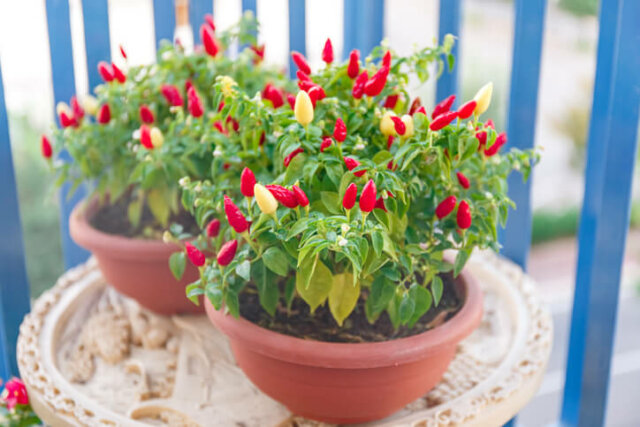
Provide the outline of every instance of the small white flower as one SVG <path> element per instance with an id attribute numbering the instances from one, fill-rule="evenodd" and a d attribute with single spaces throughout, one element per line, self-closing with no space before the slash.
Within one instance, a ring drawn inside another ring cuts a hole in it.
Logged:
<path id="1" fill-rule="evenodd" d="M 382 193 L 382 198 L 385 200 L 389 198 L 389 194 L 388 191 L 386 191 Z"/>
<path id="2" fill-rule="evenodd" d="M 182 187 L 184 187 L 188 185 L 190 181 L 190 180 L 187 176 L 183 177 L 179 180 L 179 185 Z"/>
<path id="3" fill-rule="evenodd" d="M 219 157 L 223 155 L 222 150 L 218 147 L 216 147 L 213 153 L 214 158 L 215 157 Z"/>
<path id="4" fill-rule="evenodd" d="M 350 229 L 350 226 L 347 224 L 342 224 L 341 227 L 342 232 L 346 234 Z"/>
<path id="5" fill-rule="evenodd" d="M 202 190 L 202 186 L 199 184 L 198 184 L 194 187 L 194 191 L 197 192 L 201 192 Z"/>
<path id="6" fill-rule="evenodd" d="M 136 144 L 137 145 L 133 145 L 131 148 L 134 153 L 137 153 L 139 150 L 140 146 Z"/>
<path id="7" fill-rule="evenodd" d="M 340 247 L 343 247 L 347 245 L 349 241 L 341 236 L 340 235 L 337 239 L 337 242 Z"/>
<path id="8" fill-rule="evenodd" d="M 135 140 L 139 140 L 140 138 L 140 131 L 139 129 L 135 129 L 132 134 L 132 138 Z"/>
<path id="9" fill-rule="evenodd" d="M 172 58 L 172 52 L 170 51 L 164 51 L 161 56 L 162 60 L 166 61 Z"/>
<path id="10" fill-rule="evenodd" d="M 152 162 L 153 160 L 152 156 L 150 155 L 146 155 L 148 156 L 145 156 L 144 160 L 148 162 Z"/>
<path id="11" fill-rule="evenodd" d="M 363 150 L 365 147 L 365 145 L 361 143 L 359 143 L 354 146 L 355 151 L 356 150 Z"/>

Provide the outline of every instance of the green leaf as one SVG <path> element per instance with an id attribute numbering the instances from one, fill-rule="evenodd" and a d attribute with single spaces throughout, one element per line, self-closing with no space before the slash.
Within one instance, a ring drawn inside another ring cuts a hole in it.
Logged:
<path id="1" fill-rule="evenodd" d="M 143 202 L 142 198 L 137 198 L 130 203 L 127 210 L 128 217 L 129 221 L 134 228 L 138 227 L 142 215 L 143 207 Z"/>
<path id="2" fill-rule="evenodd" d="M 439 303 L 441 299 L 443 292 L 443 283 L 441 277 L 437 275 L 433 277 L 431 284 L 431 292 L 433 295 L 433 300 L 436 307 Z"/>
<path id="3" fill-rule="evenodd" d="M 272 316 L 274 315 L 279 301 L 279 290 L 277 282 L 271 273 L 266 270 L 264 263 L 260 261 L 256 271 L 260 273 L 256 275 L 256 284 L 258 291 L 260 303 L 263 308 Z"/>
<path id="4" fill-rule="evenodd" d="M 321 199 L 324 205 L 328 211 L 334 214 L 341 214 L 340 206 L 340 202 L 338 193 L 332 192 L 323 191 L 321 194 Z"/>
<path id="5" fill-rule="evenodd" d="M 334 276 L 332 285 L 328 296 L 329 306 L 331 312 L 338 325 L 342 326 L 345 319 L 351 314 L 357 303 L 360 293 L 360 282 L 356 281 L 354 286 L 354 279 L 352 274 L 348 273 L 343 273 Z"/>
<path id="6" fill-rule="evenodd" d="M 262 256 L 263 256 L 265 266 L 275 273 L 281 276 L 287 276 L 289 269 L 289 263 L 287 259 L 287 255 L 280 249 L 278 247 L 272 246 L 265 251 Z"/>
<path id="7" fill-rule="evenodd" d="M 383 251 L 389 255 L 390 256 L 391 256 L 394 261 L 397 261 L 397 256 L 395 248 L 395 244 L 391 239 L 387 233 L 381 233 L 381 234 L 383 238 Z"/>
<path id="8" fill-rule="evenodd" d="M 331 271 L 326 267 L 324 263 L 316 258 L 315 262 L 306 263 L 298 271 L 296 275 L 296 290 L 303 300 L 310 306 L 311 313 L 314 313 L 317 307 L 325 302 L 331 290 L 333 279 Z M 308 286 L 304 285 L 308 279 Z"/>
<path id="9" fill-rule="evenodd" d="M 216 310 L 220 310 L 222 304 L 223 298 L 223 294 L 222 290 L 219 286 L 218 282 L 208 284 L 205 290 L 205 295 L 209 300 Z"/>
<path id="10" fill-rule="evenodd" d="M 162 190 L 156 189 L 152 189 L 147 196 L 147 203 L 153 215 L 158 221 L 162 225 L 166 227 L 169 219 L 170 213 L 170 209 Z"/>
<path id="11" fill-rule="evenodd" d="M 373 213 L 375 217 L 380 223 L 384 225 L 384 227 L 388 230 L 390 230 L 390 225 L 388 213 L 381 209 L 375 209 L 374 208 Z"/>
<path id="12" fill-rule="evenodd" d="M 382 311 L 388 306 L 394 294 L 395 289 L 395 285 L 385 277 L 382 275 L 378 275 L 371 285 L 371 288 L 365 304 L 365 312 L 370 323 L 374 322 Z"/>
<path id="13" fill-rule="evenodd" d="M 287 234 L 286 240 L 288 240 L 295 236 L 304 231 L 308 228 L 309 224 L 312 220 L 310 218 L 304 217 L 299 219 L 292 225 Z"/>
<path id="14" fill-rule="evenodd" d="M 338 163 L 334 163 L 325 165 L 325 170 L 329 178 L 334 185 L 337 190 L 340 186 L 341 179 L 344 174 L 342 165 Z"/>
<path id="15" fill-rule="evenodd" d="M 454 264 L 454 277 L 457 277 L 464 267 L 470 255 L 470 252 L 466 250 L 459 250 L 456 256 Z"/>
<path id="16" fill-rule="evenodd" d="M 287 281 L 285 287 L 285 300 L 287 307 L 288 310 L 292 309 L 291 308 L 292 303 L 295 296 L 295 286 L 296 282 L 294 277 L 290 277 Z"/>
<path id="17" fill-rule="evenodd" d="M 242 278 L 246 281 L 250 281 L 251 275 L 251 265 L 250 261 L 246 260 L 237 265 L 236 270 L 235 270 L 237 275 Z"/>
<path id="18" fill-rule="evenodd" d="M 238 295 L 232 290 L 228 289 L 225 296 L 225 304 L 230 314 L 232 314 L 235 318 L 239 318 L 239 302 Z"/>
<path id="19" fill-rule="evenodd" d="M 181 252 L 176 252 L 171 255 L 169 259 L 169 263 L 170 269 L 174 277 L 178 280 L 182 278 L 186 265 L 186 258 L 185 254 L 182 250 Z"/>
<path id="20" fill-rule="evenodd" d="M 284 185 L 291 185 L 302 179 L 303 175 L 303 169 L 305 164 L 306 156 L 302 153 L 294 157 L 289 164 L 286 170 L 284 180 Z"/>
<path id="21" fill-rule="evenodd" d="M 376 231 L 371 234 L 373 248 L 375 253 L 377 257 L 381 257 L 384 241 L 381 232 L 377 231 Z"/>
<path id="22" fill-rule="evenodd" d="M 195 282 L 188 285 L 185 290 L 186 295 L 194 304 L 199 305 L 199 296 L 205 293 L 201 286 L 201 281 L 199 280 Z"/>
<path id="23" fill-rule="evenodd" d="M 400 302 L 398 309 L 399 320 L 401 324 L 407 324 L 413 315 L 415 310 L 415 302 L 408 293 L 404 293 Z"/>
<path id="24" fill-rule="evenodd" d="M 425 288 L 415 284 L 409 289 L 409 294 L 411 298 L 414 302 L 415 306 L 413 314 L 409 320 L 408 325 L 409 328 L 412 328 L 425 313 L 431 308 L 432 302 L 432 296 Z"/>

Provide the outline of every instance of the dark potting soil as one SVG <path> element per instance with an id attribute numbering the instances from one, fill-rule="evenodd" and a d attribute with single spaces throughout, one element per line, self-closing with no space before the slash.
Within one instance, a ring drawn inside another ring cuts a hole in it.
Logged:
<path id="1" fill-rule="evenodd" d="M 248 286 L 240 295 L 240 315 L 255 324 L 274 331 L 299 338 L 330 342 L 342 342 L 353 343 L 385 341 L 415 335 L 433 328 L 445 322 L 458 312 L 463 302 L 455 289 L 453 275 L 449 273 L 440 275 L 443 281 L 443 294 L 440 302 L 437 307 L 432 306 L 411 329 L 402 326 L 395 330 L 386 312 L 383 312 L 374 324 L 369 323 L 365 314 L 366 293 L 361 296 L 354 310 L 341 327 L 335 321 L 328 307 L 327 303 L 317 308 L 315 313 L 311 315 L 308 305 L 299 298 L 295 298 L 290 311 L 281 303 L 277 308 L 275 316 L 270 316 L 262 307 L 259 302 L 257 291 L 254 286 Z"/>
<path id="2" fill-rule="evenodd" d="M 156 239 L 161 238 L 166 228 L 157 223 L 150 210 L 146 204 L 143 210 L 140 222 L 137 227 L 132 226 L 128 218 L 128 207 L 131 201 L 131 197 L 125 195 L 113 204 L 105 204 L 99 208 L 89 221 L 93 227 L 105 233 L 127 237 L 142 238 L 151 238 Z M 200 232 L 198 225 L 192 216 L 180 206 L 180 211 L 170 217 L 169 224 L 177 223 L 183 226 L 184 231 L 194 235 Z"/>

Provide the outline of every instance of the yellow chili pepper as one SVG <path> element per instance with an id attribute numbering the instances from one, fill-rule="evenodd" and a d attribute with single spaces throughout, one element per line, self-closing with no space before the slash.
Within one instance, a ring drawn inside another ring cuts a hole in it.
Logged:
<path id="1" fill-rule="evenodd" d="M 414 134 L 414 125 L 413 121 L 412 116 L 406 114 L 401 117 L 402 122 L 405 124 L 406 130 L 404 136 L 405 138 L 409 138 L 413 136 Z"/>
<path id="2" fill-rule="evenodd" d="M 296 97 L 295 105 L 294 110 L 296 120 L 302 125 L 306 126 L 313 121 L 314 115 L 314 111 L 312 102 L 307 92 L 303 91 L 299 91 Z"/>
<path id="3" fill-rule="evenodd" d="M 476 94 L 473 99 L 477 102 L 474 112 L 474 115 L 479 116 L 485 112 L 488 108 L 490 104 L 492 95 L 493 87 L 493 83 L 489 82 L 482 87 Z"/>
<path id="4" fill-rule="evenodd" d="M 391 117 L 394 115 L 388 111 L 383 116 L 380 123 L 380 130 L 386 137 L 391 136 L 395 136 L 396 134 L 395 126 Z"/>
<path id="5" fill-rule="evenodd" d="M 152 144 L 154 148 L 158 148 L 162 146 L 164 142 L 164 138 L 162 133 L 157 127 L 153 127 L 150 131 L 150 137 Z"/>
<path id="6" fill-rule="evenodd" d="M 271 192 L 261 184 L 256 183 L 254 186 L 254 196 L 257 203 L 261 211 L 265 214 L 269 215 L 273 215 L 277 209 L 278 205 L 277 201 Z"/>

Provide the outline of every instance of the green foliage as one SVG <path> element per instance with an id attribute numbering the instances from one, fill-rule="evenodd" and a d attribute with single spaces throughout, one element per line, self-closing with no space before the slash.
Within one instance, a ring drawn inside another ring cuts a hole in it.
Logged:
<path id="1" fill-rule="evenodd" d="M 567 10 L 567 11 L 579 16 L 596 16 L 598 12 L 599 0 L 560 0 L 558 4 L 561 8 Z"/>
<path id="2" fill-rule="evenodd" d="M 458 275 L 474 248 L 497 248 L 497 225 L 504 222 L 513 203 L 507 196 L 506 177 L 516 169 L 526 178 L 538 157 L 535 152 L 510 151 L 489 155 L 483 151 L 495 143 L 498 133 L 475 117 L 431 131 L 430 117 L 421 113 L 403 117 L 413 132 L 395 136 L 390 148 L 380 120 L 388 111 L 382 106 L 388 94 L 401 96 L 393 111 L 402 116 L 411 104 L 407 89 L 410 73 L 423 80 L 429 77 L 430 63 L 443 70 L 451 49 L 450 41 L 446 46 L 422 49 L 407 57 L 393 57 L 384 89 L 378 96 L 355 99 L 352 95 L 353 80 L 347 76 L 347 64 L 325 65 L 311 75 L 314 84 L 321 85 L 327 96 L 316 101 L 312 123 L 302 127 L 289 105 L 274 109 L 259 97 L 251 97 L 240 90 L 224 96 L 225 107 L 239 120 L 239 131 L 234 137 L 217 142 L 210 180 L 183 180 L 182 203 L 192 212 L 202 227 L 215 216 L 223 222 L 218 239 L 200 238 L 203 245 L 212 245 L 215 253 L 226 240 L 241 239 L 237 255 L 227 267 L 219 266 L 214 258 L 207 259 L 199 284 L 207 294 L 215 294 L 212 304 L 219 309 L 230 294 L 234 305 L 238 294 L 249 282 L 257 287 L 263 307 L 272 313 L 280 300 L 288 306 L 295 294 L 291 280 L 295 278 L 295 293 L 309 305 L 312 313 L 326 301 L 339 326 L 351 313 L 360 298 L 366 299 L 364 312 L 372 323 L 385 312 L 395 327 L 415 324 L 431 307 L 439 305 L 444 285 L 437 275 L 453 270 Z M 240 174 L 244 167 L 250 168 L 261 185 L 282 185 L 285 195 L 294 183 L 306 193 L 310 205 L 290 208 L 280 204 L 276 212 L 262 213 L 254 197 L 246 198 L 240 192 Z M 370 179 L 376 184 L 377 207 L 371 212 L 363 212 L 357 203 L 353 209 L 345 210 L 342 203 L 348 185 L 355 183 L 361 201 L 363 188 Z M 229 196 L 251 223 L 250 231 L 238 235 L 225 220 L 223 196 Z M 332 144 L 321 153 L 320 146 L 324 136 L 331 135 L 338 117 L 347 125 L 346 141 Z M 456 218 L 457 205 L 463 200 L 469 203 L 473 222 L 469 228 L 461 229 Z M 440 220 L 435 214 L 436 207 L 451 194 L 459 200 L 454 210 Z M 380 46 L 365 61 L 364 66 L 373 77 L 385 52 Z M 250 280 L 234 271 L 238 263 L 251 263 Z M 463 172 L 471 183 L 467 190 L 459 183 L 455 173 Z M 454 265 L 445 261 L 444 252 L 450 250 L 457 252 Z M 300 147 L 304 150 L 285 167 L 285 158 Z M 351 171 L 345 165 L 345 156 L 361 163 Z M 480 147 L 476 133 L 487 132 L 486 146 Z M 264 282 L 266 273 L 271 274 L 271 288 Z M 222 91 L 223 81 L 216 84 L 216 94 Z M 265 133 L 264 144 L 260 144 L 260 134 Z M 234 314 L 239 308 L 226 306 Z"/>
<path id="3" fill-rule="evenodd" d="M 282 73 L 263 66 L 254 52 L 247 47 L 235 60 L 220 53 L 214 58 L 205 53 L 185 54 L 181 47 L 165 43 L 160 47 L 156 64 L 129 67 L 125 83 L 115 81 L 97 86 L 95 90 L 98 105 L 109 105 L 112 119 L 106 124 L 100 124 L 93 116 L 96 112 L 87 110 L 84 118 L 77 127 L 72 126 L 54 131 L 54 154 L 65 150 L 73 157 L 71 162 L 59 160 L 53 162 L 59 184 L 69 182 L 76 187 L 82 183 L 92 184 L 93 192 L 103 198 L 108 194 L 112 203 L 124 195 L 130 196 L 129 220 L 133 225 L 138 221 L 144 205 L 148 206 L 156 221 L 155 230 L 161 230 L 167 226 L 171 214 L 175 214 L 179 207 L 178 179 L 186 176 L 196 179 L 204 179 L 209 176 L 212 157 L 216 144 L 227 139 L 234 133 L 233 120 L 240 113 L 229 108 L 221 109 L 220 94 L 213 87 L 218 76 L 230 76 L 238 87 L 251 94 L 261 91 L 267 82 L 282 86 L 286 84 Z M 246 14 L 237 25 L 216 34 L 221 52 L 234 42 L 255 45 L 256 20 L 251 16 Z M 141 105 L 147 105 L 155 114 L 155 121 L 147 126 L 161 131 L 164 143 L 146 149 L 139 140 L 142 123 L 139 112 Z M 186 84 L 189 80 L 203 102 L 205 113 L 202 117 L 192 117 L 187 106 Z M 170 106 L 161 91 L 162 85 L 175 85 L 184 100 L 184 106 Z M 215 123 L 219 123 L 221 131 L 211 132 Z"/>

